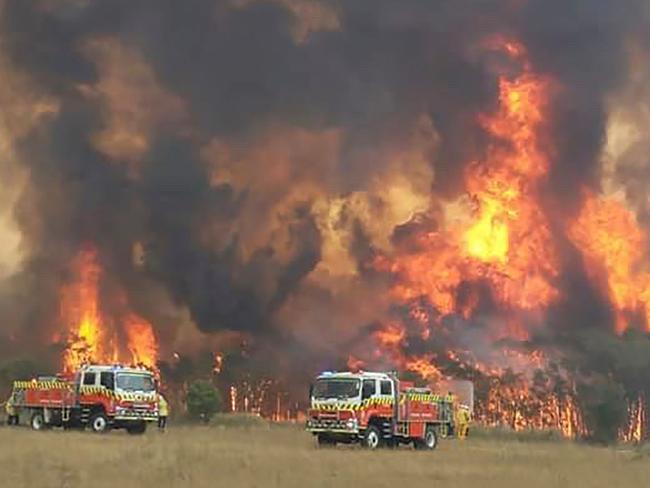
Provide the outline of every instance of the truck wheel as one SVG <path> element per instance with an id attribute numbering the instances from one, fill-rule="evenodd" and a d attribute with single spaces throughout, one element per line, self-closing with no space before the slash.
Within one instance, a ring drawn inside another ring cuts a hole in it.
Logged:
<path id="1" fill-rule="evenodd" d="M 319 447 L 334 447 L 337 443 L 328 436 L 324 434 L 320 434 L 317 438 L 317 442 Z"/>
<path id="2" fill-rule="evenodd" d="M 45 430 L 46 426 L 45 420 L 43 414 L 40 412 L 35 412 L 32 416 L 30 422 L 31 428 L 36 431 L 38 431 Z"/>
<path id="3" fill-rule="evenodd" d="M 416 439 L 414 442 L 415 448 L 421 450 L 432 450 L 436 448 L 438 443 L 437 433 L 433 426 L 427 426 L 423 439 Z"/>
<path id="4" fill-rule="evenodd" d="M 146 431 L 147 426 L 146 422 L 142 422 L 137 424 L 131 425 L 126 428 L 128 434 L 135 435 L 140 435 L 145 433 Z"/>
<path id="5" fill-rule="evenodd" d="M 92 416 L 89 423 L 91 430 L 96 433 L 103 433 L 107 432 L 110 428 L 109 422 L 107 416 L 103 413 L 100 412 Z"/>
<path id="6" fill-rule="evenodd" d="M 376 449 L 380 447 L 382 438 L 381 436 L 381 432 L 378 427 L 374 425 L 370 425 L 366 430 L 362 442 L 364 447 L 372 450 Z"/>

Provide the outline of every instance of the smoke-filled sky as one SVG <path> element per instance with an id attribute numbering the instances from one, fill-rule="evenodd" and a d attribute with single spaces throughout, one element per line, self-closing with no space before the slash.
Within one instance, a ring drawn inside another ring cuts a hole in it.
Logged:
<path id="1" fill-rule="evenodd" d="M 324 360 L 341 356 L 388 314 L 390 279 L 369 264 L 378 256 L 399 253 L 400 235 L 409 233 L 409 227 L 437 229 L 450 205 L 465 192 L 464 177 L 471 162 L 484 159 L 492 138 L 478 115 L 493 112 L 499 104 L 499 74 L 521 68 L 484 45 L 496 37 L 515 39 L 525 47 L 532 71 L 552 80 L 546 127 L 540 138 L 551 164 L 539 191 L 552 228 L 579 212 L 585 187 L 599 193 L 617 193 L 646 225 L 650 216 L 646 191 L 650 111 L 650 9 L 644 0 L 494 0 L 481 2 L 456 0 L 182 0 L 3 0 L 0 4 L 0 172 L 3 184 L 0 196 L 0 334 L 34 352 L 47 343 L 57 329 L 60 288 L 71 280 L 69 265 L 83 246 L 96 245 L 108 284 L 125 290 L 130 306 L 153 323 L 167 355 L 176 348 L 208 343 L 233 330 L 302 358 L 314 356 Z M 569 252 L 558 289 L 568 296 L 548 315 L 579 321 L 601 320 L 608 308 L 588 284 L 580 259 Z M 560 247 L 572 248 L 562 231 Z"/>

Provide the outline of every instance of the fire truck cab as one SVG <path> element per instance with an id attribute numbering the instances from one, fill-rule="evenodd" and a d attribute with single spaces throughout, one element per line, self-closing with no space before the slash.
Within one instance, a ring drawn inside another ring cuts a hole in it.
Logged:
<path id="1" fill-rule="evenodd" d="M 145 433 L 147 422 L 158 421 L 158 397 L 155 379 L 153 373 L 145 369 L 125 367 L 120 365 L 85 365 L 73 374 L 63 374 L 52 377 L 41 377 L 28 381 L 15 381 L 12 395 L 15 408 L 21 413 L 29 415 L 31 427 L 35 430 L 42 430 L 50 427 L 77 428 L 89 427 L 92 431 L 100 433 L 115 428 L 123 428 L 133 434 Z"/>
<path id="2" fill-rule="evenodd" d="M 383 445 L 390 446 L 411 443 L 418 449 L 434 449 L 437 445 L 439 436 L 449 431 L 453 426 L 452 397 L 434 394 L 429 388 L 415 388 L 412 382 L 400 381 L 394 373 L 372 372 L 323 372 L 316 378 L 310 389 L 310 408 L 308 412 L 307 430 L 315 435 L 320 445 L 331 445 L 337 443 L 360 443 L 367 448 L 374 449 Z"/>

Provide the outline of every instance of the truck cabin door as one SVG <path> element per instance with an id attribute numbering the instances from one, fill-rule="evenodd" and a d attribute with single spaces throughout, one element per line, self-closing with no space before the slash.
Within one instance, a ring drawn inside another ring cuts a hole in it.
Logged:
<path id="1" fill-rule="evenodd" d="M 394 381 L 390 379 L 385 380 L 380 380 L 380 398 L 382 402 L 382 405 L 385 405 L 386 410 L 390 410 L 391 414 L 392 422 L 392 428 L 395 429 L 395 422 L 397 418 L 397 410 L 398 402 L 395 401 L 395 395 L 394 397 L 395 388 Z M 395 432 L 393 429 L 393 433 Z"/>
<path id="2" fill-rule="evenodd" d="M 381 380 L 380 385 L 380 398 L 387 401 L 393 399 L 393 382 L 390 380 Z"/>
<path id="3" fill-rule="evenodd" d="M 98 378 L 98 374 L 94 371 L 84 371 L 81 376 L 80 386 L 81 385 L 79 393 L 81 393 L 84 387 L 89 387 L 97 385 Z M 81 395 L 77 395 L 77 403 L 81 403 Z"/>
<path id="4" fill-rule="evenodd" d="M 97 373 L 93 371 L 84 371 L 81 380 L 81 385 L 84 386 L 96 386 L 97 382 Z"/>
<path id="5" fill-rule="evenodd" d="M 372 379 L 364 379 L 362 389 L 362 401 L 371 399 L 376 396 L 376 380 Z"/>
<path id="6" fill-rule="evenodd" d="M 114 379 L 114 373 L 110 371 L 104 371 L 100 373 L 100 385 L 104 387 L 108 390 L 110 391 L 114 391 L 115 382 Z"/>

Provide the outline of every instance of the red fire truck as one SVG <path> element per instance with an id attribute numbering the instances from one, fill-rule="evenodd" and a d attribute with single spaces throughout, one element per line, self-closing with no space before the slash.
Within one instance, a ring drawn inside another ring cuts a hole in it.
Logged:
<path id="1" fill-rule="evenodd" d="M 75 428 L 90 428 L 93 432 L 101 433 L 116 428 L 123 428 L 133 434 L 144 433 L 148 422 L 158 421 L 158 397 L 154 375 L 146 369 L 124 367 L 119 365 L 86 365 L 72 375 L 61 374 L 54 377 L 41 377 L 26 381 L 14 381 L 11 400 L 17 414 L 28 416 L 31 427 L 35 430 L 42 430 L 52 427 Z"/>
<path id="2" fill-rule="evenodd" d="M 383 446 L 395 446 L 399 444 L 413 443 L 416 449 L 435 449 L 439 437 L 453 431 L 453 398 L 448 395 L 438 395 L 428 388 L 415 388 L 412 382 L 400 381 L 393 373 L 361 372 L 356 373 L 346 372 L 326 372 L 319 375 L 310 389 L 310 407 L 307 420 L 307 429 L 317 437 L 319 445 L 360 442 L 363 446 L 373 449 Z"/>

